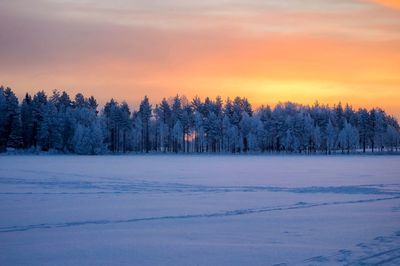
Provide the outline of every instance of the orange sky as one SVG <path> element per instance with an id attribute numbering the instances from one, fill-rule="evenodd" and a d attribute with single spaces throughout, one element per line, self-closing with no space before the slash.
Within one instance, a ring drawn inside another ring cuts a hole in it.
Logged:
<path id="1" fill-rule="evenodd" d="M 54 89 L 66 90 L 72 94 L 80 91 L 87 95 L 93 95 L 102 103 L 112 97 L 136 105 L 144 95 L 148 95 L 154 103 L 164 97 L 180 94 L 190 98 L 194 96 L 247 96 L 255 106 L 262 104 L 274 104 L 280 101 L 293 101 L 307 104 L 316 101 L 331 104 L 341 101 L 367 107 L 379 106 L 400 118 L 400 0 L 326 0 L 322 1 L 302 0 L 275 1 L 269 0 L 204 0 L 199 2 L 178 0 L 151 1 L 137 0 L 16 0 L 0 2 L 0 76 L 1 84 L 12 87 L 20 97 L 26 92 L 34 92 L 40 89 L 50 92 Z"/>

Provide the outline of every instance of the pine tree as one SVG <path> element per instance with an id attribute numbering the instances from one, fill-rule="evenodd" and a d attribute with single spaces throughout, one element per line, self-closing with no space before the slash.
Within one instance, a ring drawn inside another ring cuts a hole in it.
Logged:
<path id="1" fill-rule="evenodd" d="M 229 117 L 225 113 L 222 123 L 222 146 L 222 150 L 225 152 L 230 152 L 232 149 L 232 145 L 233 139 L 230 134 L 231 129 L 232 125 L 231 125 Z"/>
<path id="2" fill-rule="evenodd" d="M 243 146 L 242 147 L 243 152 L 248 152 L 249 150 L 249 137 L 251 133 L 252 127 L 252 122 L 250 117 L 248 113 L 244 111 L 242 114 L 242 118 L 239 124 L 239 128 L 241 133 Z"/>
<path id="3" fill-rule="evenodd" d="M 18 103 L 18 99 L 10 88 L 6 88 L 0 87 L 0 110 L 2 113 L 0 119 L 0 124 L 2 129 L 0 132 L 0 151 L 4 151 L 9 144 L 18 147 L 22 145 L 21 140 L 22 136 L 20 120 L 20 109 Z M 12 139 L 9 139 L 11 135 Z"/>
<path id="4" fill-rule="evenodd" d="M 326 135 L 326 145 L 328 154 L 331 154 L 332 150 L 334 150 L 336 146 L 336 131 L 330 119 L 327 126 Z"/>
<path id="5" fill-rule="evenodd" d="M 62 150 L 63 146 L 62 139 L 63 128 L 61 126 L 59 117 L 57 109 L 53 102 L 49 101 L 48 103 L 43 106 L 42 113 L 43 117 L 39 127 L 38 134 L 38 145 L 42 150 L 46 151 L 50 149 Z"/>
<path id="6" fill-rule="evenodd" d="M 143 131 L 143 127 L 142 120 L 139 114 L 135 113 L 133 116 L 133 126 L 132 133 L 134 149 L 133 150 L 138 152 L 142 152 L 143 150 L 143 137 L 142 135 Z"/>
<path id="7" fill-rule="evenodd" d="M 106 132 L 106 142 L 108 146 L 108 149 L 113 152 L 117 152 L 118 140 L 118 126 L 117 121 L 118 103 L 113 99 L 110 100 L 110 101 L 106 103 L 104 108 L 103 110 L 103 114 L 105 122 Z"/>
<path id="8" fill-rule="evenodd" d="M 335 124 L 339 131 L 340 131 L 344 128 L 345 122 L 345 118 L 343 109 L 341 104 L 339 101 L 339 104 L 334 108 L 335 120 Z"/>
<path id="9" fill-rule="evenodd" d="M 6 145 L 8 137 L 7 134 L 8 115 L 7 110 L 6 98 L 4 94 L 4 88 L 2 85 L 0 88 L 0 152 L 5 151 L 6 149 Z"/>
<path id="10" fill-rule="evenodd" d="M 367 110 L 365 109 L 359 109 L 357 113 L 357 117 L 358 121 L 359 129 L 360 143 L 364 153 L 366 152 L 366 148 L 368 144 L 368 125 L 369 115 Z"/>
<path id="11" fill-rule="evenodd" d="M 188 143 L 191 133 L 191 129 L 193 126 L 194 120 L 192 107 L 188 104 L 187 104 L 183 107 L 182 120 L 181 118 L 183 130 L 183 141 L 184 143 L 183 152 L 188 152 L 189 150 L 189 143 Z"/>
<path id="12" fill-rule="evenodd" d="M 374 152 L 376 136 L 376 130 L 377 132 L 376 123 L 376 113 L 375 109 L 371 109 L 369 113 L 368 126 L 368 135 L 371 145 L 372 152 Z"/>
<path id="13" fill-rule="evenodd" d="M 342 150 L 346 149 L 348 154 L 352 150 L 353 150 L 357 147 L 358 139 L 359 138 L 357 129 L 352 126 L 351 124 L 346 121 L 345 120 L 344 128 L 340 131 L 339 136 L 339 142 L 342 149 Z"/>
<path id="14" fill-rule="evenodd" d="M 205 132 L 203 124 L 203 118 L 201 114 L 201 113 L 196 111 L 194 114 L 194 121 L 195 141 L 195 151 L 199 153 L 201 153 L 204 151 L 205 137 Z"/>
<path id="15" fill-rule="evenodd" d="M 86 103 L 85 97 L 81 93 L 77 93 L 74 100 L 73 105 L 74 107 L 79 109 L 80 108 L 88 107 Z"/>
<path id="16" fill-rule="evenodd" d="M 182 149 L 183 144 L 182 139 L 183 139 L 182 134 L 183 130 L 182 125 L 179 119 L 177 119 L 175 124 L 173 128 L 173 151 L 176 153 L 180 152 Z"/>
<path id="17" fill-rule="evenodd" d="M 147 96 L 145 96 L 140 105 L 139 114 L 141 119 L 142 125 L 142 142 L 143 148 L 146 153 L 149 152 L 150 148 L 150 131 L 149 133 L 150 127 L 150 120 L 152 113 L 151 104 L 150 106 L 149 100 Z"/>
<path id="18" fill-rule="evenodd" d="M 23 144 L 22 129 L 21 120 L 19 115 L 15 115 L 14 117 L 13 115 L 13 120 L 11 126 L 11 131 L 8 139 L 7 146 L 8 147 L 14 148 L 17 149 L 23 148 Z"/>
<path id="19" fill-rule="evenodd" d="M 43 91 L 37 92 L 33 98 L 27 93 L 20 106 L 17 98 L 10 88 L 0 87 L 0 151 L 5 151 L 7 147 L 14 148 L 25 148 L 38 147 L 44 150 L 54 149 L 59 151 L 83 154 L 96 154 L 108 151 L 115 152 L 147 152 L 151 151 L 172 152 L 266 152 L 281 151 L 301 153 L 305 152 L 312 153 L 324 151 L 329 154 L 339 149 L 348 153 L 360 147 L 365 153 L 367 148 L 392 151 L 397 150 L 400 143 L 400 128 L 397 119 L 386 114 L 382 109 L 376 108 L 370 110 L 360 109 L 356 112 L 347 103 L 344 110 L 339 102 L 333 109 L 326 105 L 321 105 L 317 102 L 311 106 L 305 106 L 289 102 L 277 104 L 274 108 L 262 106 L 254 112 L 247 98 L 236 97 L 233 102 L 228 98 L 225 105 L 219 96 L 214 100 L 207 97 L 203 102 L 197 96 L 190 102 L 183 96 L 175 96 L 168 101 L 164 98 L 154 109 L 154 113 L 147 97 L 143 99 L 138 110 L 131 112 L 126 102 L 119 103 L 112 99 L 106 103 L 99 115 L 97 111 L 97 102 L 94 97 L 86 98 L 79 92 L 72 101 L 67 93 L 54 90 L 49 100 Z"/>
<path id="20" fill-rule="evenodd" d="M 26 94 L 21 106 L 21 122 L 23 142 L 23 147 L 26 148 L 30 148 L 33 144 L 33 137 L 34 133 L 33 128 L 33 123 L 32 102 L 32 97 L 28 94 Z"/>
<path id="21" fill-rule="evenodd" d="M 392 151 L 392 153 L 395 149 L 397 150 L 400 140 L 400 136 L 399 131 L 395 129 L 396 128 L 391 125 L 390 124 L 387 128 L 386 134 L 385 138 L 387 147 L 390 147 L 390 151 Z"/>
<path id="22" fill-rule="evenodd" d="M 32 102 L 32 106 L 33 126 L 33 135 L 32 137 L 33 141 L 33 145 L 35 148 L 38 146 L 39 138 L 39 131 L 42 127 L 42 123 L 44 118 L 44 110 L 45 106 L 47 103 L 47 97 L 44 91 L 38 91 L 34 96 Z"/>
<path id="23" fill-rule="evenodd" d="M 314 150 L 317 151 L 321 149 L 322 141 L 321 130 L 319 126 L 317 124 L 313 129 L 313 137 L 312 137 L 314 145 Z"/>

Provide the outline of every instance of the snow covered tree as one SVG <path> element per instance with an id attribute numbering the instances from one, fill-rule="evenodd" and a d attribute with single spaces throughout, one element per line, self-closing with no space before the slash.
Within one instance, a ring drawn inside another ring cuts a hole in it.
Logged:
<path id="1" fill-rule="evenodd" d="M 73 151 L 78 154 L 94 155 L 103 153 L 105 151 L 104 136 L 104 131 L 100 120 L 97 118 L 96 111 L 90 108 L 86 107 L 78 108 L 74 111 L 75 123 L 75 128 L 72 140 Z"/>
<path id="2" fill-rule="evenodd" d="M 0 88 L 0 151 L 5 151 L 8 138 L 8 132 L 7 134 L 8 128 L 8 118 L 7 107 L 6 98 L 4 92 L 4 88 L 2 85 Z"/>
<path id="3" fill-rule="evenodd" d="M 22 148 L 24 143 L 23 144 L 22 129 L 21 120 L 19 115 L 15 115 L 12 119 L 13 119 L 11 125 L 11 130 L 7 143 L 7 147 L 18 149 Z"/>
<path id="4" fill-rule="evenodd" d="M 147 96 L 146 95 L 140 104 L 139 115 L 141 120 L 142 128 L 142 134 L 141 132 L 142 140 L 142 148 L 143 148 L 145 152 L 149 152 L 150 148 L 150 131 L 149 133 L 150 127 L 150 120 L 152 113 L 152 108 L 149 102 L 149 100 Z"/>
<path id="5" fill-rule="evenodd" d="M 243 146 L 240 148 L 244 151 L 242 152 L 248 152 L 249 150 L 249 138 L 252 132 L 252 120 L 247 112 L 244 111 L 242 114 L 242 118 L 239 124 L 239 126 L 242 138 L 242 142 Z"/>
<path id="6" fill-rule="evenodd" d="M 344 112 L 342 107 L 342 103 L 341 105 L 340 101 L 338 105 L 334 107 L 335 125 L 340 132 L 344 127 L 345 123 L 345 117 Z"/>
<path id="7" fill-rule="evenodd" d="M 47 97 L 44 91 L 38 91 L 34 96 L 32 101 L 32 105 L 33 125 L 33 144 L 35 148 L 37 147 L 38 143 L 38 137 L 39 131 L 41 127 L 41 123 L 43 122 L 45 105 L 47 104 Z"/>
<path id="8" fill-rule="evenodd" d="M 336 146 L 336 141 L 337 137 L 336 135 L 336 131 L 330 119 L 327 126 L 326 135 L 326 145 L 328 154 L 331 154 L 332 150 L 334 150 Z"/>
<path id="9" fill-rule="evenodd" d="M 183 128 L 181 123 L 179 119 L 176 121 L 172 131 L 173 139 L 173 152 L 177 153 L 181 151 L 182 150 L 183 142 Z"/>
<path id="10" fill-rule="evenodd" d="M 138 113 L 134 113 L 133 116 L 133 123 L 132 134 L 133 150 L 138 152 L 142 152 L 143 150 L 143 137 L 142 135 L 143 131 L 143 127 L 142 120 Z"/>
<path id="11" fill-rule="evenodd" d="M 384 144 L 383 143 L 383 137 L 385 133 L 386 130 L 385 125 L 385 115 L 384 113 L 381 109 L 375 108 L 371 110 L 370 110 L 369 114 L 368 129 L 368 134 L 371 145 L 372 152 L 374 152 L 375 148 L 378 147 L 382 149 Z"/>
<path id="12" fill-rule="evenodd" d="M 74 100 L 73 105 L 74 107 L 78 109 L 80 108 L 89 107 L 86 104 L 86 102 L 83 94 L 79 93 L 77 93 Z"/>
<path id="13" fill-rule="evenodd" d="M 206 137 L 207 145 L 207 151 L 214 152 L 216 152 L 218 148 L 220 140 L 220 121 L 217 115 L 213 112 L 209 112 L 207 116 L 205 117 L 204 122 L 204 128 Z"/>
<path id="14" fill-rule="evenodd" d="M 147 152 L 151 151 L 166 152 L 210 152 L 214 153 L 225 152 L 279 152 L 308 153 L 325 152 L 329 154 L 339 149 L 349 152 L 360 147 L 364 153 L 367 149 L 396 151 L 399 145 L 400 127 L 396 118 L 388 115 L 380 108 L 354 110 L 348 103 L 344 109 L 340 103 L 331 108 L 327 105 L 322 105 L 316 102 L 311 107 L 290 102 L 276 104 L 274 108 L 261 106 L 254 112 L 247 98 L 235 97 L 232 102 L 228 97 L 224 104 L 220 97 L 213 99 L 206 97 L 203 102 L 197 95 L 190 103 L 184 95 L 162 100 L 153 110 L 148 98 L 144 97 L 138 109 L 131 111 L 126 102 L 119 103 L 112 99 L 105 104 L 101 112 L 97 111 L 98 104 L 94 97 L 85 98 L 83 94 L 77 93 L 73 101 L 65 91 L 54 90 L 49 99 L 42 90 L 32 96 L 26 94 L 20 106 L 17 98 L 10 88 L 0 87 L 0 151 L 5 151 L 7 147 L 14 148 L 39 148 L 43 150 L 57 150 L 61 152 L 72 152 L 82 154 L 97 154 L 101 152 Z M 88 140 L 95 139 L 95 143 Z"/>
<path id="15" fill-rule="evenodd" d="M 315 126 L 313 129 L 312 137 L 312 141 L 314 145 L 314 150 L 317 151 L 321 149 L 322 142 L 322 138 L 321 131 L 319 126 Z"/>
<path id="16" fill-rule="evenodd" d="M 38 130 L 38 145 L 42 150 L 46 151 L 52 149 L 61 150 L 63 146 L 62 139 L 63 141 L 62 134 L 62 129 L 58 112 L 56 107 L 53 102 L 49 101 L 43 107 L 42 113 L 43 117 Z"/>
<path id="17" fill-rule="evenodd" d="M 366 148 L 368 144 L 369 133 L 368 129 L 369 130 L 368 124 L 369 116 L 368 111 L 365 109 L 359 109 L 357 116 L 358 118 L 359 129 L 360 143 L 362 147 L 364 153 L 366 152 Z"/>
<path id="18" fill-rule="evenodd" d="M 387 128 L 385 139 L 385 143 L 387 147 L 390 147 L 390 151 L 394 151 L 395 150 L 397 151 L 400 141 L 400 134 L 399 132 L 394 126 L 390 125 Z"/>
<path id="19" fill-rule="evenodd" d="M 205 140 L 205 132 L 203 124 L 203 118 L 200 112 L 195 112 L 194 117 L 194 128 L 195 134 L 194 138 L 195 144 L 195 151 L 199 153 L 204 152 L 205 149 L 204 149 L 206 141 Z"/>
<path id="20" fill-rule="evenodd" d="M 182 118 L 181 118 L 183 130 L 183 152 L 188 152 L 189 150 L 189 140 L 191 137 L 192 129 L 194 121 L 193 111 L 191 106 L 190 105 L 186 103 L 183 108 Z"/>
<path id="21" fill-rule="evenodd" d="M 375 145 L 382 151 L 383 151 L 385 143 L 384 136 L 385 138 L 386 129 L 387 125 L 385 120 L 386 118 L 384 111 L 378 108 L 376 109 L 375 110 L 375 132 L 374 130 L 375 136 Z"/>
<path id="22" fill-rule="evenodd" d="M 170 151 L 171 145 L 171 132 L 172 114 L 171 109 L 166 99 L 164 97 L 163 99 L 159 105 L 157 105 L 154 111 L 155 115 L 156 123 L 156 127 L 158 139 L 157 144 L 158 142 L 158 150 L 165 152 Z"/>
<path id="23" fill-rule="evenodd" d="M 349 152 L 357 148 L 358 141 L 358 137 L 359 138 L 357 129 L 352 126 L 351 124 L 346 121 L 345 120 L 344 128 L 340 131 L 339 136 L 339 142 L 342 149 L 343 150 L 347 149 L 347 153 L 351 153 Z"/>
<path id="24" fill-rule="evenodd" d="M 117 121 L 118 103 L 113 99 L 110 100 L 110 101 L 106 103 L 104 108 L 103 111 L 103 115 L 105 122 L 106 132 L 106 142 L 108 146 L 108 149 L 113 152 L 117 152 L 118 140 L 118 128 Z"/>
<path id="25" fill-rule="evenodd" d="M 234 140 L 230 134 L 230 131 L 232 126 L 229 119 L 228 115 L 224 115 L 222 123 L 222 149 L 224 152 L 228 152 L 232 150 L 232 146 L 233 140 Z"/>
<path id="26" fill-rule="evenodd" d="M 18 147 L 22 146 L 22 137 L 20 115 L 20 109 L 17 98 L 11 88 L 0 87 L 0 151 L 4 151 L 8 145 L 12 145 L 9 147 Z M 12 138 L 10 141 L 10 137 Z"/>

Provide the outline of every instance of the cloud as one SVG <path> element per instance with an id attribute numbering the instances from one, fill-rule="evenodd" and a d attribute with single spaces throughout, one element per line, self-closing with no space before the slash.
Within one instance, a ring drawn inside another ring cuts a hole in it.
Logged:
<path id="1" fill-rule="evenodd" d="M 103 101 L 111 97 L 128 100 L 137 99 L 146 94 L 156 100 L 160 97 L 178 93 L 208 95 L 247 95 L 256 99 L 286 100 L 292 95 L 303 101 L 349 99 L 354 95 L 367 95 L 363 91 L 369 90 L 368 96 L 376 102 L 400 98 L 398 87 L 400 31 L 400 20 L 397 10 L 382 8 L 366 0 L 291 0 L 283 1 L 261 0 L 206 0 L 198 1 L 176 0 L 158 0 L 150 1 L 128 0 L 16 0 L 0 2 L 0 80 L 23 94 L 26 89 L 69 89 L 74 94 L 78 88 L 88 94 L 93 94 Z M 388 93 L 387 99 L 379 98 L 383 91 Z M 378 94 L 373 92 L 379 86 Z"/>
<path id="2" fill-rule="evenodd" d="M 400 1 L 398 0 L 371 0 L 371 1 L 380 5 L 382 5 L 390 8 L 399 9 L 400 11 Z"/>

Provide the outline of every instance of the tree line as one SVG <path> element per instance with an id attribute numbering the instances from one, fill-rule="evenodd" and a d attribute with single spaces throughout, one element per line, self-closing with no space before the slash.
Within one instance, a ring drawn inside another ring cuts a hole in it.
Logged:
<path id="1" fill-rule="evenodd" d="M 10 88 L 0 87 L 0 152 L 12 149 L 22 149 L 36 151 L 56 151 L 68 153 L 85 154 L 122 153 L 128 152 L 203 153 L 285 152 L 290 153 L 349 153 L 353 151 L 397 151 L 400 143 L 400 128 L 397 120 L 379 108 L 366 109 L 362 108 L 355 110 L 348 103 L 344 106 L 340 103 L 331 107 L 317 103 L 311 106 L 303 105 L 290 102 L 278 104 L 274 107 L 262 106 L 254 110 L 246 98 L 237 97 L 232 100 L 228 98 L 225 102 L 219 96 L 215 99 L 205 98 L 203 102 L 198 96 L 190 101 L 184 96 L 176 96 L 162 101 L 153 106 L 146 95 L 137 110 L 131 110 L 126 102 L 119 103 L 112 98 L 99 112 L 96 99 L 92 96 L 87 98 L 79 92 L 72 100 L 67 92 L 54 90 L 50 97 L 42 90 L 33 95 L 26 94 L 21 103 Z"/>

